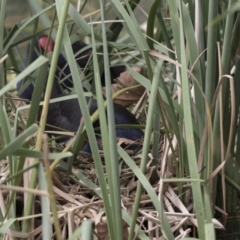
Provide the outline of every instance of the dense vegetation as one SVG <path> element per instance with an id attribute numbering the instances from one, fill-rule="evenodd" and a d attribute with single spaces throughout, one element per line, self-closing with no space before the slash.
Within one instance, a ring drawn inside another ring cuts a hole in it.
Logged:
<path id="1" fill-rule="evenodd" d="M 97 239 L 141 239 L 186 239 L 191 236 L 202 240 L 216 238 L 215 228 L 223 229 L 228 220 L 227 214 L 237 213 L 239 205 L 238 191 L 240 190 L 240 157 L 239 124 L 240 85 L 237 80 L 240 75 L 239 49 L 240 27 L 239 2 L 232 0 L 226 1 L 218 0 L 200 1 L 184 0 L 148 1 L 151 6 L 148 14 L 141 10 L 146 19 L 146 29 L 141 28 L 133 10 L 138 7 L 139 0 L 127 1 L 112 0 L 108 2 L 101 0 L 95 10 L 88 1 L 82 1 L 78 9 L 68 0 L 45 1 L 43 9 L 37 1 L 29 0 L 29 5 L 34 13 L 31 17 L 17 23 L 9 30 L 5 29 L 6 9 L 7 0 L 1 0 L 0 7 L 0 166 L 1 183 L 0 187 L 1 225 L 0 229 L 3 239 L 25 239 L 30 237 L 38 239 L 51 239 L 52 235 L 59 239 L 92 239 L 92 235 Z M 83 113 L 85 126 L 81 126 L 70 142 L 63 148 L 45 134 L 46 114 L 56 70 L 56 63 L 60 52 L 64 53 L 69 64 L 74 85 L 67 98 L 74 97 L 78 99 Z M 111 90 L 109 66 L 114 64 L 124 64 L 133 78 L 146 89 L 144 95 L 130 109 L 138 119 L 145 134 L 141 147 L 132 155 L 117 144 L 113 114 L 112 103 L 124 89 L 117 91 L 112 97 Z M 18 48 L 23 44 L 33 44 L 33 40 L 41 33 L 47 34 L 55 39 L 55 47 L 52 55 L 41 56 L 33 63 L 26 63 Z M 78 69 L 70 43 L 80 39 L 85 41 L 92 50 L 92 58 L 87 67 L 89 71 Z M 14 90 L 17 83 L 25 78 L 26 87 L 31 81 L 36 85 L 31 105 L 26 105 L 17 96 Z M 92 123 L 99 118 L 104 152 L 99 152 Z M 78 154 L 86 135 L 92 148 L 92 159 Z M 86 94 L 98 100 L 98 111 L 90 116 L 85 98 Z M 106 119 L 100 76 L 105 71 L 105 89 L 108 114 Z M 40 122 L 35 122 L 40 103 L 43 109 Z M 16 73 L 15 77 L 8 83 L 7 76 L 11 73 Z M 137 66 L 142 68 L 141 74 L 132 69 Z M 114 13 L 116 19 L 109 19 L 109 13 Z M 46 85 L 46 90 L 43 100 L 41 97 Z M 89 90 L 85 93 L 83 87 Z"/>

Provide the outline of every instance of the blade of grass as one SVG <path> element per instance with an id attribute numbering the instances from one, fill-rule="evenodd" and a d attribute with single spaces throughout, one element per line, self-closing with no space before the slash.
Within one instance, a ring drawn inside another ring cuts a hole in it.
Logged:
<path id="1" fill-rule="evenodd" d="M 42 225 L 43 229 L 42 233 L 43 239 L 48 239 L 52 234 L 52 226 L 50 217 L 49 212 L 50 212 L 50 208 L 49 206 L 51 201 L 49 201 L 48 197 L 43 195 L 40 196 L 40 197 L 42 213 Z M 46 178 L 42 164 L 38 164 L 38 174 L 39 186 L 40 190 L 42 190 L 46 192 L 48 192 L 48 183 L 50 186 L 51 182 L 46 182 Z M 46 153 L 43 154 L 46 155 Z M 54 201 L 53 204 L 55 204 Z M 57 239 L 59 239 L 58 237 Z M 49 194 L 50 196 L 50 193 Z"/>
<path id="2" fill-rule="evenodd" d="M 14 46 L 12 45 L 15 39 L 21 34 L 25 27 L 37 18 L 42 14 L 47 11 L 53 8 L 54 5 L 52 5 L 46 8 L 42 11 L 37 13 L 32 17 L 28 19 L 18 28 L 17 29 L 13 34 L 9 35 L 8 34 L 4 40 L 4 45 L 3 54 L 5 54 L 8 50 L 10 48 Z"/>
<path id="3" fill-rule="evenodd" d="M 105 180 L 102 163 L 101 164 L 101 159 L 98 151 L 98 147 L 91 120 L 88 108 L 84 94 L 81 82 L 78 75 L 77 68 L 75 60 L 73 56 L 72 50 L 69 37 L 65 35 L 63 39 L 63 41 L 68 60 L 72 75 L 75 87 L 77 92 L 79 103 L 86 128 L 87 133 L 92 153 L 99 179 L 101 190 L 103 193 L 103 198 L 106 211 L 106 213 L 108 221 L 108 227 L 109 229 L 113 229 L 111 218 L 110 201 L 109 203 L 107 187 Z M 110 231 L 111 236 L 115 236 Z"/>
<path id="4" fill-rule="evenodd" d="M 208 104 L 211 105 L 213 99 L 215 86 L 216 82 L 216 70 L 217 64 L 216 57 L 217 51 L 216 53 L 217 45 L 216 47 L 217 35 L 217 26 L 215 25 L 208 29 L 207 40 L 207 54 L 206 75 L 206 81 L 205 92 Z M 210 22 L 217 16 L 218 12 L 218 4 L 213 0 L 209 0 L 208 23 L 209 22 Z"/>
<path id="5" fill-rule="evenodd" d="M 30 109 L 26 125 L 26 129 L 27 128 L 36 121 L 39 109 L 39 104 L 41 100 L 43 90 L 45 89 L 48 70 L 47 67 L 47 63 L 49 62 L 46 62 L 46 63 L 39 67 L 40 68 L 36 71 L 38 72 L 35 86 L 33 92 L 33 97 L 31 102 Z M 18 165 L 16 171 L 19 171 L 23 168 L 25 160 L 23 157 L 19 159 Z M 14 184 L 18 186 L 21 179 L 23 177 L 21 176 L 14 178 Z M 14 132 L 17 133 L 17 118 L 16 116 L 14 127 Z M 22 147 L 28 149 L 29 147 L 29 142 L 26 142 Z M 17 117 L 18 115 L 18 110 L 16 115 Z M 20 155 L 19 155 L 20 157 L 22 156 Z"/>
<path id="6" fill-rule="evenodd" d="M 0 57 L 1 59 L 4 55 L 3 50 L 3 46 L 2 42 L 3 44 L 4 34 L 4 27 L 6 15 L 6 0 L 2 0 L 1 2 L 0 9 L 0 44 L 1 42 L 0 47 Z M 1 77 L 0 84 L 0 89 L 3 88 L 4 84 L 4 74 L 3 63 L 0 63 L 0 79 Z M 1 99 L 2 101 L 2 98 Z"/>
<path id="7" fill-rule="evenodd" d="M 205 183 L 204 182 L 203 187 L 204 200 L 205 212 L 206 217 L 205 230 L 205 235 L 208 237 L 205 239 L 216 239 L 214 225 L 212 221 L 212 215 L 211 206 L 210 208 L 209 200 L 210 198 L 208 189 Z"/>
<path id="8" fill-rule="evenodd" d="M 40 66 L 48 62 L 48 59 L 42 56 L 41 56 L 37 59 L 22 72 L 15 78 L 11 81 L 5 86 L 1 89 L 0 90 L 0 97 L 5 93 L 8 91 L 9 91 L 20 81 L 25 77 L 28 75 Z"/>
<path id="9" fill-rule="evenodd" d="M 14 138 L 12 133 L 11 128 L 7 114 L 4 106 L 3 105 L 1 98 L 0 101 L 0 118 L 1 128 L 1 132 L 3 136 L 3 142 L 5 146 L 8 146 Z M 16 205 L 14 197 L 13 199 L 14 192 L 12 191 L 10 191 L 10 198 L 5 215 L 4 217 L 3 215 L 3 221 L 8 216 L 8 212 L 9 213 L 9 217 L 16 218 L 15 203 Z M 14 162 L 15 158 L 11 155 L 9 155 L 8 158 L 9 167 L 10 171 L 10 174 L 14 173 L 15 167 L 16 169 L 15 160 Z M 18 230 L 19 228 L 19 226 L 17 222 L 13 224 L 13 230 Z M 3 150 L 1 152 L 5 150 L 3 148 Z M 12 180 L 11 183 L 13 182 Z"/>
<path id="10" fill-rule="evenodd" d="M 114 223 L 111 220 L 111 214 L 110 202 L 109 200 L 107 187 L 103 170 L 103 168 L 98 150 L 98 146 L 96 140 L 96 139 L 90 117 L 88 108 L 84 94 L 82 84 L 80 80 L 80 78 L 78 74 L 77 67 L 72 50 L 71 43 L 68 35 L 66 30 L 65 28 L 65 33 L 63 37 L 63 42 L 65 49 L 66 54 L 69 64 L 72 75 L 75 88 L 77 92 L 79 103 L 86 128 L 92 153 L 96 168 L 98 176 L 101 189 L 103 196 L 104 204 L 108 221 L 108 227 L 110 236 L 114 236 L 114 233 L 111 231 L 114 229 L 112 224 Z M 71 4 L 69 8 L 70 10 L 71 8 Z"/>
<path id="11" fill-rule="evenodd" d="M 158 89 L 158 82 L 162 64 L 162 60 L 159 60 L 155 68 L 154 75 L 151 88 L 151 95 L 150 95 L 148 112 L 147 117 L 148 115 L 145 131 L 145 135 L 143 145 L 141 164 L 140 168 L 143 174 L 144 174 L 146 170 L 146 166 L 148 158 L 149 145 L 152 131 L 153 118 L 155 106 L 156 104 L 156 100 Z M 130 227 L 129 238 L 127 239 L 133 239 L 134 235 L 134 227 L 136 222 L 139 205 L 142 191 L 142 185 L 140 181 L 139 180 L 137 188 L 136 195 L 136 196 L 133 209 L 131 226 Z M 165 230 L 166 229 L 162 229 L 163 233 L 165 237 L 169 235 L 168 234 Z M 170 235 L 168 239 L 173 239 L 173 234 L 172 236 Z"/>
<path id="12" fill-rule="evenodd" d="M 194 140 L 193 129 L 191 109 L 190 93 L 187 70 L 187 66 L 184 43 L 184 29 L 182 4 L 181 1 L 179 5 L 180 17 L 180 40 L 181 58 L 180 58 L 182 66 L 181 72 L 182 90 L 182 96 L 184 115 L 184 123 L 185 127 L 186 139 L 188 162 L 190 173 L 191 178 L 197 179 L 198 177 L 197 161 L 195 144 Z M 205 220 L 204 208 L 202 198 L 200 183 L 192 182 L 192 188 L 194 208 L 196 212 L 196 215 L 198 223 L 198 230 L 199 236 L 202 240 L 206 239 L 204 226 Z"/>
<path id="13" fill-rule="evenodd" d="M 228 74 L 230 67 L 230 63 L 231 49 L 229 49 L 229 47 L 231 43 L 231 39 L 229 39 L 229 36 L 231 36 L 234 16 L 230 15 L 228 15 L 226 19 L 225 26 L 225 31 L 223 37 L 222 55 L 221 60 L 221 64 L 219 67 L 220 71 L 222 68 L 221 76 L 219 76 L 219 80 L 224 74 Z M 218 103 L 216 106 L 214 117 L 213 127 L 214 145 L 214 168 L 215 168 L 219 165 L 221 157 L 221 151 L 215 149 L 218 149 L 220 145 L 220 107 Z M 224 120 L 223 118 L 224 126 L 224 145 L 226 146 L 229 139 L 228 138 L 230 124 L 228 120 L 227 121 L 228 116 L 229 108 L 228 110 L 229 104 L 229 96 L 228 87 L 229 85 L 226 80 L 222 85 L 222 94 L 223 112 Z M 214 186 L 213 191 L 213 202 L 217 201 L 216 200 L 216 193 L 217 189 L 216 187 L 217 181 L 216 177 L 213 182 Z M 228 4 L 228 10 L 230 10 L 234 5 L 234 1 L 229 1 Z"/>
<path id="14" fill-rule="evenodd" d="M 29 0 L 29 4 L 30 4 L 33 10 L 36 14 L 40 12 L 41 12 L 43 13 L 39 16 L 40 20 L 45 27 L 46 28 L 51 28 L 54 22 L 54 17 L 53 20 L 50 20 L 48 16 L 44 10 L 41 6 L 39 2 L 34 0 Z M 56 29 L 53 29 L 52 27 L 52 36 L 55 40 L 56 34 L 57 34 Z M 51 6 L 54 7 L 55 3 L 54 5 Z"/>
<path id="15" fill-rule="evenodd" d="M 113 22 L 109 28 L 110 31 L 107 34 L 107 40 L 110 41 L 115 42 L 119 36 L 123 28 L 123 24 L 118 22 Z M 133 11 L 138 4 L 139 4 L 140 0 L 134 0 L 129 2 L 129 5 L 132 11 Z M 115 20 L 119 20 L 120 18 L 116 17 L 118 18 L 115 18 Z M 126 10 L 126 7 L 125 8 Z M 110 52 L 110 49 L 109 50 Z"/>
<path id="16" fill-rule="evenodd" d="M 39 126 L 40 127 L 39 132 L 37 137 L 36 150 L 40 150 L 42 146 L 42 138 L 45 127 L 50 97 L 55 76 L 56 69 L 61 45 L 61 41 L 63 36 L 66 18 L 67 18 L 67 13 L 69 4 L 69 0 L 65 0 L 63 6 L 62 5 L 61 18 L 59 15 L 59 26 L 58 30 L 54 49 L 52 59 L 51 65 L 49 73 L 47 85 L 45 94 L 44 99 L 44 104 L 43 106 L 41 118 Z M 30 214 L 32 207 L 33 197 L 32 193 L 28 195 L 26 206 L 24 210 L 24 215 L 27 216 Z M 29 185 L 30 188 L 35 188 L 37 176 L 37 171 L 35 170 L 31 172 L 33 173 L 31 178 L 32 180 Z M 22 228 L 22 232 L 27 232 L 29 227 L 29 220 L 24 220 L 23 223 Z"/>
<path id="17" fill-rule="evenodd" d="M 5 157 L 9 155 L 17 149 L 24 144 L 25 141 L 28 141 L 29 136 L 30 137 L 38 131 L 38 126 L 35 124 L 34 124 L 31 126 L 9 143 L 7 145 L 4 149 L 0 151 L 0 160 L 4 159 Z"/>
<path id="18" fill-rule="evenodd" d="M 146 33 L 148 37 L 146 40 L 150 49 L 154 49 L 154 45 L 152 39 L 154 39 L 154 37 L 155 17 L 159 9 L 159 7 L 162 2 L 163 1 L 155 0 L 150 9 L 147 21 L 147 28 Z M 161 17 L 161 12 L 160 15 Z"/>
<path id="19" fill-rule="evenodd" d="M 116 9 L 117 9 L 117 14 L 123 18 L 125 22 L 124 25 L 130 36 L 132 41 L 135 43 L 142 56 L 145 60 L 147 66 L 147 70 L 149 78 L 150 79 L 152 79 L 152 71 L 150 59 L 148 55 L 146 52 L 149 48 L 147 43 L 141 31 L 134 15 L 128 2 L 125 2 L 127 7 L 128 13 L 125 9 L 120 2 L 116 0 L 112 0 L 113 4 L 114 4 Z"/>
<path id="20" fill-rule="evenodd" d="M 115 227 L 115 239 L 121 240 L 123 236 L 122 224 L 121 205 L 120 182 L 119 178 L 119 174 L 117 158 L 116 130 L 115 129 L 115 118 L 113 105 L 112 98 L 111 86 L 109 61 L 108 56 L 108 51 L 106 34 L 102 34 L 103 42 L 103 51 L 105 82 L 106 95 L 107 103 L 107 122 L 109 137 L 108 135 L 109 140 L 110 158 L 106 159 L 110 165 L 107 174 L 108 174 L 110 190 L 110 195 L 112 207 L 112 214 Z M 101 11 L 102 28 L 102 32 L 105 33 L 106 31 L 104 23 L 105 16 L 104 7 L 103 5 L 104 1 L 100 1 Z M 106 124 L 106 121 L 103 122 Z M 103 98 L 102 101 L 103 104 Z"/>
<path id="21" fill-rule="evenodd" d="M 40 189 L 43 190 L 48 190 L 49 196 L 49 201 L 53 215 L 53 219 L 55 234 L 58 240 L 62 240 L 60 225 L 58 217 L 55 194 L 53 188 L 53 184 L 52 175 L 49 166 L 48 152 L 47 141 L 47 137 L 45 134 L 43 137 L 44 144 L 43 149 L 44 147 L 44 164 L 46 171 L 46 178 L 45 180 L 43 168 L 41 164 L 38 165 L 38 173 L 39 183 L 42 188 Z M 45 236 L 49 236 L 49 234 L 51 230 L 49 227 L 50 219 L 47 214 L 43 214 L 43 223 L 45 228 L 45 233 L 44 231 Z M 46 202 L 44 198 L 41 198 L 41 203 L 45 202 L 46 206 Z M 49 184 L 46 184 L 46 180 L 47 182 Z M 45 217 L 46 221 L 44 221 Z M 43 238 L 46 239 L 46 237 Z"/>

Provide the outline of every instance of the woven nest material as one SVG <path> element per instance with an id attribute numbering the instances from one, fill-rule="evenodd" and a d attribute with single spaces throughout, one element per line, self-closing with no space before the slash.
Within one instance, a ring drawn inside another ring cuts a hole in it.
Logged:
<path id="1" fill-rule="evenodd" d="M 80 155 L 74 162 L 72 171 L 73 175 L 69 175 L 60 167 L 56 168 L 52 175 L 53 187 L 62 234 L 63 239 L 67 239 L 86 220 L 91 220 L 94 224 L 94 239 L 100 239 L 105 240 L 109 239 L 107 224 L 103 201 L 98 194 L 100 191 L 97 173 L 95 167 L 93 160 Z M 164 210 L 172 231 L 176 239 L 180 239 L 191 235 L 192 228 L 197 226 L 196 216 L 194 213 L 191 191 L 191 185 L 187 184 L 183 186 L 184 191 L 179 196 L 177 184 L 173 183 L 163 183 L 162 178 L 171 178 L 175 176 L 175 166 L 167 138 L 161 134 L 161 140 L 159 144 L 159 155 L 156 163 L 150 153 L 146 170 L 145 175 L 151 184 Z M 143 231 L 150 239 L 164 239 L 161 231 L 162 227 L 162 223 L 153 203 L 146 190 L 143 190 L 141 197 L 140 206 L 138 213 L 137 222 L 139 226 L 139 231 Z M 120 173 L 121 203 L 122 209 L 131 217 L 136 194 L 138 180 L 130 168 L 120 159 L 119 165 Z M 42 207 L 40 197 L 43 192 L 37 189 L 32 190 L 36 196 L 32 208 L 33 210 L 31 218 L 30 231 L 26 233 L 15 231 L 8 229 L 2 239 L 10 239 L 14 237 L 37 239 L 42 239 Z M 23 210 L 29 191 L 28 187 L 31 180 L 31 170 L 24 173 L 22 181 L 19 187 L 13 188 L 16 193 L 16 199 L 17 219 L 21 225 L 24 218 L 22 218 Z M 0 182 L 1 180 L 0 203 L 3 209 L 7 209 L 11 188 L 7 185 L 3 182 L 10 177 L 9 163 L 7 159 L 0 161 Z M 123 221 L 123 231 L 124 239 L 128 238 L 129 225 Z M 141 155 L 131 156 L 137 166 L 140 167 Z M 80 174 L 95 186 L 90 187 L 78 178 Z M 26 158 L 24 168 L 29 168 L 35 159 Z M 213 218 L 215 228 L 223 229 L 221 223 Z M 9 117 L 14 119 L 14 111 L 9 111 Z M 177 157 L 177 146 L 173 144 L 175 151 Z M 27 118 L 27 110 L 23 116 Z M 50 221 L 53 223 L 53 216 Z M 52 235 L 55 234 L 53 229 Z M 16 104 L 20 104 L 17 100 Z"/>
<path id="2" fill-rule="evenodd" d="M 91 220 L 94 224 L 94 239 L 109 239 L 107 224 L 103 201 L 98 195 L 98 188 L 91 189 L 76 177 L 80 172 L 85 175 L 86 179 L 90 180 L 97 186 L 99 186 L 97 173 L 92 159 L 80 156 L 75 161 L 72 171 L 73 175 L 69 175 L 61 168 L 57 168 L 53 173 L 52 178 L 54 187 L 53 188 L 58 209 L 59 215 L 59 221 L 61 225 L 63 239 L 67 239 L 86 219 Z M 150 166 L 153 160 L 150 155 L 148 164 L 145 176 L 151 183 L 155 192 L 159 199 L 159 203 L 163 203 L 165 213 L 170 224 L 175 237 L 179 239 L 190 235 L 193 226 L 198 227 L 191 200 L 190 185 L 185 184 L 184 188 L 185 192 L 179 198 L 176 184 L 162 184 L 161 177 L 168 178 L 172 177 L 175 173 L 168 170 L 173 169 L 171 157 L 164 168 L 164 138 L 162 138 L 159 156 L 161 160 L 154 167 Z M 161 230 L 161 221 L 149 196 L 144 189 L 141 197 L 140 206 L 138 213 L 137 223 L 142 231 L 148 236 L 154 239 L 164 239 Z M 121 166 L 120 180 L 122 209 L 131 215 L 135 198 L 138 181 L 131 169 L 124 163 L 120 162 Z M 8 239 L 7 236 L 13 236 L 32 237 L 35 239 L 41 239 L 42 224 L 41 216 L 35 214 L 41 214 L 41 204 L 39 196 L 36 195 L 34 206 L 34 212 L 32 218 L 31 231 L 25 234 L 8 229 L 4 239 Z M 0 161 L 0 178 L 1 182 L 9 177 L 9 170 L 8 161 Z M 18 192 L 16 196 L 18 213 L 22 216 L 23 206 L 25 200 L 23 192 Z M 29 171 L 24 174 L 22 186 L 27 187 L 31 178 Z M 124 239 L 127 239 L 129 226 L 123 221 L 123 231 Z M 3 198 L 6 204 L 10 190 L 5 189 L 2 193 Z M 140 166 L 141 155 L 133 156 L 136 165 Z M 25 169 L 32 164 L 33 159 L 26 159 L 25 164 Z M 215 218 L 213 221 L 216 228 L 222 228 L 222 226 Z M 152 176 L 157 173 L 155 180 L 152 180 Z"/>

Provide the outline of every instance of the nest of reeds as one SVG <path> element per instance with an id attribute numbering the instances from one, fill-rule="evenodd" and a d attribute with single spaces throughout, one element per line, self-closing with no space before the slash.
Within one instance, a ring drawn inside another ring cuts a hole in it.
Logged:
<path id="1" fill-rule="evenodd" d="M 67 239 L 84 221 L 88 220 L 92 221 L 94 239 L 109 239 L 107 221 L 103 201 L 99 195 L 100 190 L 99 187 L 98 178 L 93 159 L 80 155 L 75 161 L 70 175 L 60 166 L 55 169 L 52 173 L 53 188 L 58 214 L 58 218 L 61 228 L 61 234 L 63 239 Z M 145 175 L 151 184 L 166 215 L 172 231 L 177 240 L 190 235 L 197 225 L 196 215 L 194 211 L 191 193 L 191 185 L 187 184 L 183 185 L 184 192 L 179 193 L 177 183 L 166 183 L 161 180 L 175 177 L 175 162 L 166 137 L 163 133 L 159 145 L 159 157 L 156 162 L 149 152 L 149 160 Z M 144 232 L 150 239 L 165 239 L 161 231 L 162 225 L 161 217 L 158 214 L 151 199 L 146 190 L 143 190 L 141 197 L 140 206 L 138 213 L 137 222 L 139 228 L 139 232 Z M 136 195 L 138 180 L 132 170 L 119 158 L 119 167 L 122 210 L 131 216 Z M 42 193 L 38 188 L 34 190 L 35 198 L 32 207 L 32 214 L 31 218 L 30 231 L 24 234 L 15 230 L 8 229 L 3 239 L 10 239 L 10 237 L 19 237 L 37 239 L 42 239 L 42 207 L 40 197 Z M 23 220 L 22 216 L 28 193 L 29 195 L 28 187 L 31 180 L 31 170 L 24 172 L 20 186 L 13 189 L 16 193 L 16 218 L 21 226 Z M 0 205 L 6 209 L 10 200 L 11 189 L 6 185 L 1 185 Z M 8 160 L 0 161 L 0 178 L 2 183 L 10 177 L 9 165 Z M 123 230 L 124 240 L 128 237 L 129 224 L 123 221 Z M 141 159 L 141 153 L 131 157 L 139 168 Z M 88 185 L 77 177 L 80 173 L 92 183 Z M 27 158 L 25 161 L 25 169 L 32 165 L 33 159 Z M 215 219 L 212 220 L 216 228 L 223 228 L 222 224 Z M 13 112 L 9 112 L 9 117 L 15 118 Z M 51 233 L 55 237 L 54 226 Z M 175 147 L 175 155 L 177 156 L 177 147 Z M 23 116 L 28 117 L 25 111 Z M 52 214 L 49 206 L 49 214 Z M 51 216 L 51 224 L 54 220 Z M 139 239 L 136 235 L 135 239 Z M 20 104 L 16 101 L 15 104 Z"/>

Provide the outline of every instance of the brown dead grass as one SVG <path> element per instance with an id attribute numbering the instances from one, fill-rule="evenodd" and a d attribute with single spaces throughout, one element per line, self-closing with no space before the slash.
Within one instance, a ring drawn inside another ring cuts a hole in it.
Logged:
<path id="1" fill-rule="evenodd" d="M 102 199 L 97 195 L 96 191 L 89 188 L 75 176 L 80 171 L 90 180 L 98 186 L 98 179 L 93 160 L 80 155 L 75 161 L 72 171 L 73 175 L 68 175 L 63 169 L 57 168 L 52 175 L 53 185 L 58 211 L 58 215 L 63 239 L 67 239 L 81 225 L 84 220 L 89 219 L 94 223 L 94 239 L 100 239 L 104 240 L 109 239 L 108 233 L 106 216 Z M 147 167 L 146 176 L 151 183 L 159 199 L 159 202 L 163 202 L 166 215 L 176 239 L 180 239 L 190 235 L 193 226 L 197 227 L 197 222 L 193 207 L 191 192 L 191 186 L 187 184 L 183 186 L 184 192 L 179 197 L 177 185 L 174 183 L 162 185 L 161 179 L 175 177 L 175 163 L 166 137 L 162 134 L 159 146 L 159 155 L 158 164 L 151 166 L 153 159 L 149 153 L 149 162 Z M 161 222 L 151 200 L 146 191 L 143 191 L 138 214 L 137 223 L 150 239 L 164 239 L 161 233 Z M 13 189 L 7 185 L 0 185 L 0 204 L 3 213 L 6 212 L 10 191 L 13 190 L 17 192 L 16 198 L 17 208 L 17 219 L 20 223 L 24 218 L 22 217 L 23 207 L 27 197 L 28 191 L 28 186 L 31 179 L 31 171 L 27 171 L 24 175 L 21 185 Z M 138 181 L 134 174 L 128 166 L 123 163 L 121 167 L 121 174 L 120 179 L 122 208 L 131 216 L 133 206 L 135 199 L 136 189 Z M 47 195 L 48 193 L 35 189 L 36 193 L 31 219 L 31 228 L 28 233 L 24 233 L 8 229 L 2 239 L 11 239 L 14 237 L 18 237 L 34 239 L 42 239 L 41 206 L 39 195 L 43 194 Z M 8 160 L 0 161 L 0 181 L 2 182 L 8 178 L 10 173 L 9 169 Z M 124 239 L 127 239 L 129 226 L 123 222 L 123 229 Z M 141 155 L 131 156 L 139 167 L 140 165 Z M 221 223 L 215 219 L 213 219 L 216 228 L 224 229 Z M 27 158 L 25 161 L 25 168 L 31 165 L 33 159 Z M 9 112 L 10 118 L 14 118 L 14 112 Z M 177 155 L 177 146 L 173 141 L 173 145 Z M 16 105 L 21 104 L 17 100 L 13 100 Z M 27 117 L 27 112 L 24 112 L 22 117 Z M 157 173 L 153 181 L 153 174 Z M 52 214 L 49 207 L 49 214 Z"/>

